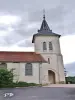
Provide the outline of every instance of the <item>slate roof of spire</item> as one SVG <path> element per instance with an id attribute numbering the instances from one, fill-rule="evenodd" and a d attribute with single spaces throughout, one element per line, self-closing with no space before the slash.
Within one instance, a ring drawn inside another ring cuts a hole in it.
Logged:
<path id="1" fill-rule="evenodd" d="M 45 15 L 43 18 L 43 21 L 41 27 L 39 31 L 41 32 L 42 31 L 48 31 L 49 33 L 50 29 L 45 19 Z"/>
<path id="2" fill-rule="evenodd" d="M 38 33 L 33 35 L 32 43 L 34 43 L 34 40 L 35 36 L 40 36 L 38 35 L 45 36 L 58 36 L 58 37 L 62 36 L 53 32 L 52 31 L 49 27 L 46 21 L 45 16 L 44 14 L 43 19 L 41 26 L 39 31 L 38 29 Z"/>

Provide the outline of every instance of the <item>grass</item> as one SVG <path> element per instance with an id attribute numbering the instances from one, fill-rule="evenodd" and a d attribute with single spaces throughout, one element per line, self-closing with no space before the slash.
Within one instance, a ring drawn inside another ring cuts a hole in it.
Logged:
<path id="1" fill-rule="evenodd" d="M 17 83 L 5 84 L 0 85 L 0 88 L 11 88 L 20 87 L 24 87 L 37 86 L 43 86 L 40 84 L 33 83 L 21 82 L 15 82 Z"/>

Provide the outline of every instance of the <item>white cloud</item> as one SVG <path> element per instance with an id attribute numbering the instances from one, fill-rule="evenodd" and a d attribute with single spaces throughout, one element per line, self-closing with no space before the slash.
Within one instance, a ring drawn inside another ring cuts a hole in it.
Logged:
<path id="1" fill-rule="evenodd" d="M 0 34 L 0 38 L 3 38 L 1 36 L 7 36 L 5 35 L 10 34 L 3 30 L 0 30 Z"/>
<path id="2" fill-rule="evenodd" d="M 39 22 L 35 22 L 31 23 L 28 23 L 27 28 L 26 26 L 26 30 L 28 30 L 36 28 L 37 29 L 39 25 Z"/>
<path id="3" fill-rule="evenodd" d="M 61 51 L 63 55 L 64 62 L 65 64 L 70 63 L 75 61 L 75 45 L 74 47 L 75 39 L 75 35 L 67 35 L 69 36 L 64 36 L 60 38 Z"/>
<path id="4" fill-rule="evenodd" d="M 22 46 L 19 48 L 26 47 L 32 47 L 32 37 L 30 35 L 30 37 L 22 39 L 11 46 Z"/>
<path id="5" fill-rule="evenodd" d="M 5 47 L 1 46 L 3 47 L 0 46 L 0 51 L 20 51 L 21 53 L 21 51 L 25 52 L 23 51 L 29 52 L 30 51 L 34 51 L 34 47 L 19 47 L 15 45 L 14 46 L 8 47 L 7 46 Z"/>
<path id="6" fill-rule="evenodd" d="M 3 14 L 2 16 L 0 12 L 0 39 L 2 37 L 3 39 L 3 35 L 5 38 L 5 36 L 9 36 L 10 33 L 11 35 L 12 31 L 14 34 L 13 30 L 14 32 L 14 27 L 13 26 L 17 24 L 19 24 L 17 23 L 21 21 L 21 18 L 19 16 L 13 15 L 8 14 L 6 15 Z"/>
<path id="7" fill-rule="evenodd" d="M 11 15 L 3 15 L 1 16 L 0 17 L 0 24 L 6 24 L 7 25 L 16 23 L 19 19 L 19 17 L 17 16 L 12 15 L 14 16 Z"/>

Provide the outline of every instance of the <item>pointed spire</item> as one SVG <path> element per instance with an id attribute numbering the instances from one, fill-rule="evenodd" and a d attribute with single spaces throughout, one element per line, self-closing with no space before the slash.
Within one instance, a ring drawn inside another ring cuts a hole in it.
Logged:
<path id="1" fill-rule="evenodd" d="M 51 31 L 45 19 L 45 10 L 43 10 L 43 19 L 40 30 L 37 32 L 40 32 L 45 33 L 46 31 L 46 33 L 51 32 Z"/>
<path id="2" fill-rule="evenodd" d="M 59 37 L 62 36 L 58 34 L 53 32 L 52 31 L 49 27 L 46 21 L 45 16 L 45 10 L 43 10 L 43 20 L 41 26 L 39 31 L 38 29 L 38 33 L 33 35 L 32 43 L 35 43 L 35 37 L 38 36 L 57 36 Z"/>

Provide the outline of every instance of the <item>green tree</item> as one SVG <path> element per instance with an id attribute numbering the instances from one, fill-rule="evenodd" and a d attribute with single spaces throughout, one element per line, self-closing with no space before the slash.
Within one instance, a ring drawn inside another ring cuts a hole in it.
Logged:
<path id="1" fill-rule="evenodd" d="M 7 69 L 0 69 L 0 87 L 14 83 L 13 82 L 13 75 L 12 71 L 8 71 Z"/>

